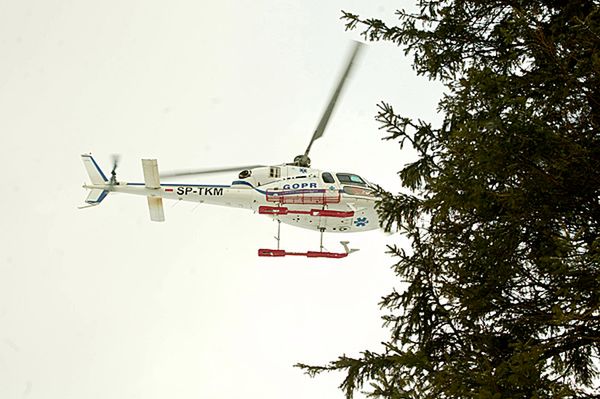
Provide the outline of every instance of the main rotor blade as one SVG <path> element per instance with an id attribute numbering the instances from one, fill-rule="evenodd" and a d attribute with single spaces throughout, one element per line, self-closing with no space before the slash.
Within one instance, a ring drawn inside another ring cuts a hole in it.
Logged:
<path id="1" fill-rule="evenodd" d="M 249 166 L 242 166 L 222 168 L 208 169 L 195 169 L 175 171 L 166 173 L 161 173 L 160 176 L 162 178 L 169 178 L 185 176 L 215 174 L 236 171 L 241 171 L 247 169 L 251 169 L 264 166 L 265 165 L 251 165 Z"/>
<path id="2" fill-rule="evenodd" d="M 314 141 L 321 137 L 323 134 L 336 104 L 338 98 L 343 88 L 344 84 L 350 73 L 353 65 L 353 63 L 363 45 L 359 42 L 355 42 L 350 55 L 347 61 L 345 69 L 338 82 L 337 86 L 334 91 L 317 127 L 305 152 L 303 157 L 308 157 L 309 152 Z"/>

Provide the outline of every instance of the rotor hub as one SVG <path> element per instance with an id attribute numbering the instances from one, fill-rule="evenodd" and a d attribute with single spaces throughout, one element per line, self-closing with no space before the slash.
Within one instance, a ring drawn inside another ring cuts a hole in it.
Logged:
<path id="1" fill-rule="evenodd" d="M 310 158 L 306 155 L 302 154 L 304 155 L 299 155 L 294 158 L 294 165 L 302 167 L 310 167 L 311 163 L 311 162 Z"/>

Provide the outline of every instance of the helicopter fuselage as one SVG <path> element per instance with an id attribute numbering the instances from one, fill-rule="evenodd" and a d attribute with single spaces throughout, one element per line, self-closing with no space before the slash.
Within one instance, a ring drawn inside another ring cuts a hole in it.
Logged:
<path id="1" fill-rule="evenodd" d="M 287 224 L 316 231 L 333 232 L 358 232 L 372 230 L 379 227 L 375 204 L 376 198 L 372 186 L 357 175 L 349 173 L 334 173 L 291 165 L 277 165 L 279 166 L 261 167 L 240 172 L 239 178 L 228 185 L 223 185 L 188 183 L 162 183 L 152 188 L 147 187 L 147 183 L 132 183 L 118 182 L 99 185 L 85 185 L 87 189 L 92 189 L 146 196 L 150 198 L 160 198 L 247 209 L 260 213 Z"/>
<path id="2" fill-rule="evenodd" d="M 332 173 L 311 168 L 309 154 L 314 142 L 322 137 L 361 47 L 360 42 L 355 42 L 349 57 L 304 153 L 295 157 L 293 163 L 273 166 L 251 166 L 171 173 L 165 176 L 184 176 L 228 172 L 242 169 L 237 180 L 228 185 L 214 185 L 190 183 L 161 183 L 156 159 L 142 159 L 144 183 L 125 183 L 117 181 L 116 172 L 118 157 L 113 157 L 113 166 L 109 180 L 89 153 L 81 156 L 91 183 L 83 186 L 89 190 L 85 208 L 99 205 L 111 191 L 146 196 L 151 221 L 165 221 L 163 199 L 168 199 L 249 209 L 287 224 L 321 232 L 320 251 L 290 252 L 279 248 L 280 231 L 278 223 L 277 249 L 259 249 L 258 255 L 271 257 L 296 256 L 342 258 L 357 250 L 348 247 L 348 241 L 341 241 L 345 251 L 339 253 L 324 251 L 323 232 L 361 232 L 379 228 L 374 188 L 359 176 L 351 173 Z"/>

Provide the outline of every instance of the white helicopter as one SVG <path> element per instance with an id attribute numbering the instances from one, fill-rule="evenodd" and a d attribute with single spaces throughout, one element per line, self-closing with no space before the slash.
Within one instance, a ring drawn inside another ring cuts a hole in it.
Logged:
<path id="1" fill-rule="evenodd" d="M 91 183 L 83 186 L 89 193 L 84 208 L 98 205 L 112 192 L 146 196 L 151 220 L 159 222 L 165 221 L 162 198 L 248 209 L 273 218 L 278 222 L 277 237 L 277 249 L 258 249 L 258 255 L 271 257 L 298 256 L 329 258 L 342 258 L 358 249 L 349 249 L 347 241 L 341 241 L 345 252 L 335 252 L 323 251 L 323 232 L 345 233 L 350 232 L 360 232 L 377 229 L 379 225 L 375 204 L 377 199 L 375 187 L 357 174 L 349 173 L 336 173 L 312 168 L 308 155 L 314 141 L 322 136 L 355 59 L 362 45 L 356 42 L 336 87 L 304 154 L 297 156 L 292 163 L 270 166 L 259 165 L 205 170 L 192 170 L 163 174 L 159 173 L 156 159 L 142 159 L 144 182 L 130 183 L 116 180 L 117 159 L 114 160 L 110 178 L 104 173 L 90 153 L 81 156 Z M 289 252 L 280 248 L 281 231 L 279 226 L 283 223 L 321 232 L 320 251 Z M 227 185 L 171 183 L 161 182 L 160 177 L 167 178 L 225 172 L 240 171 L 238 179 Z"/>

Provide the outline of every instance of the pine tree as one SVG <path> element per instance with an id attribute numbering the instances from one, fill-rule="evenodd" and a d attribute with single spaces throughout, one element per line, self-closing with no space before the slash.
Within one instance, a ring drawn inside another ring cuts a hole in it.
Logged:
<path id="1" fill-rule="evenodd" d="M 447 91 L 438 106 L 445 118 L 440 127 L 398 115 L 390 104 L 380 103 L 377 118 L 387 138 L 415 148 L 420 157 L 399 172 L 403 185 L 412 194 L 393 194 L 381 190 L 379 209 L 382 226 L 388 231 L 398 230 L 410 239 L 412 248 L 390 247 L 390 251 L 397 260 L 394 269 L 405 288 L 382 297 L 385 324 L 392 332 L 382 354 L 366 351 L 356 358 L 343 356 L 325 366 L 298 365 L 311 375 L 326 371 L 342 370 L 346 376 L 341 387 L 349 399 L 359 389 L 380 398 L 496 398 L 599 397 L 597 365 L 600 345 L 600 6 L 597 0 L 419 0 L 417 14 L 397 10 L 397 27 L 343 11 L 343 17 L 349 29 L 361 29 L 366 40 L 394 42 L 413 58 L 416 73 L 444 82 Z"/>

